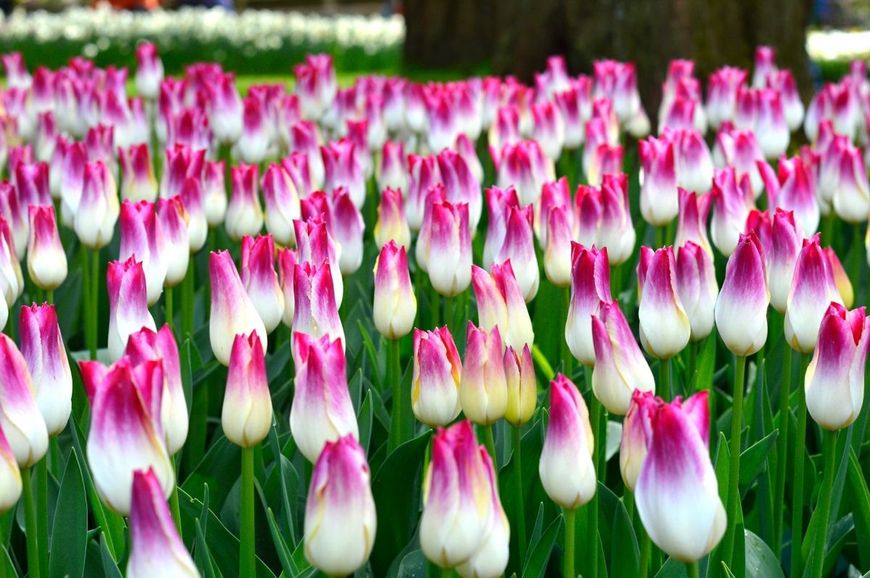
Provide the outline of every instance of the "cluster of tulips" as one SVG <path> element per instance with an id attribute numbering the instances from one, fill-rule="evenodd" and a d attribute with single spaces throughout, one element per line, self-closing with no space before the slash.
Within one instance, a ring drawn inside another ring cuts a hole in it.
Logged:
<path id="1" fill-rule="evenodd" d="M 277 431 L 286 431 L 288 415 L 273 405 L 278 387 L 270 362 L 289 350 L 292 399 L 286 443 L 275 458 L 284 485 L 284 461 L 294 459 L 305 472 L 303 559 L 275 532 L 273 538 L 286 576 L 305 562 L 331 577 L 364 572 L 378 537 L 371 415 L 365 425 L 348 379 L 350 360 L 383 402 L 379 419 L 388 433 L 377 460 L 421 446 L 422 491 L 411 516 L 410 551 L 419 549 L 431 569 L 465 578 L 545 574 L 554 543 L 544 550 L 540 515 L 530 533 L 525 512 L 537 483 L 561 512 L 563 577 L 608 576 L 602 494 L 607 487 L 607 460 L 618 451 L 617 501 L 633 537 L 636 568 L 626 575 L 650 576 L 666 557 L 686 564 L 689 576 L 747 575 L 741 481 L 745 391 L 757 382 L 779 393 L 773 468 L 772 559 L 786 558 L 790 575 L 819 577 L 836 562 L 826 561 L 842 447 L 865 438 L 864 367 L 870 334 L 864 307 L 849 309 L 863 291 L 861 228 L 870 213 L 870 188 L 865 163 L 870 123 L 870 83 L 862 62 L 838 83 L 824 86 L 805 109 L 790 71 L 777 68 L 771 48 L 758 48 L 752 77 L 737 67 L 714 72 L 707 83 L 706 100 L 689 61 L 673 61 L 664 84 L 656 137 L 638 95 L 633 64 L 599 60 L 592 76 L 569 76 L 563 59 L 551 58 L 533 87 L 508 77 L 419 84 L 402 78 L 362 77 L 340 88 L 329 55 L 312 55 L 294 68 L 296 84 L 252 86 L 243 97 L 233 74 L 209 63 L 192 64 L 180 78 L 166 76 L 154 44 L 139 44 L 133 96 L 128 96 L 127 70 L 75 59 L 66 68 L 29 71 L 18 54 L 5 54 L 6 85 L 0 92 L 0 508 L 12 509 L 22 493 L 27 556 L 16 561 L 29 578 L 47 577 L 66 546 L 48 542 L 48 478 L 76 456 L 79 435 L 85 435 L 90 508 L 107 554 L 129 577 L 216 575 L 208 552 L 194 560 L 182 539 L 182 500 L 177 489 L 184 446 L 207 450 L 208 388 L 224 393 L 215 433 L 242 449 L 238 495 L 238 569 L 241 578 L 269 575 L 254 540 L 260 444 Z M 804 524 L 808 414 L 822 430 L 824 473 L 811 524 Z M 712 365 L 720 343 L 733 354 L 733 388 L 727 396 L 713 388 Z M 190 347 L 207 363 L 226 368 L 221 387 L 191 383 Z M 523 476 L 521 451 L 545 422 L 543 441 L 534 451 L 538 477 Z M 784 344 L 780 376 L 772 376 L 764 355 Z M 80 303 L 73 312 L 53 297 L 74 285 Z M 62 337 L 63 318 L 81 314 L 82 332 Z M 849 275 L 831 245 L 848 247 Z M 71 369 L 65 342 L 82 346 Z M 716 423 L 717 397 L 731 410 Z M 555 335 L 555 352 L 535 342 Z M 784 523 L 788 487 L 792 520 Z M 382 335 L 377 347 L 366 327 Z"/>

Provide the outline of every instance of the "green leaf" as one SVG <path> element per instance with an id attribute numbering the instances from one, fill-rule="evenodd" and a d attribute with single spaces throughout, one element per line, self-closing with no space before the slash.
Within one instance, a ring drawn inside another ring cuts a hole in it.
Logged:
<path id="1" fill-rule="evenodd" d="M 380 374 L 377 350 L 372 339 L 370 334 L 362 320 L 358 320 L 357 324 L 364 348 L 371 364 L 375 386 L 381 391 L 383 386 L 383 381 Z"/>
<path id="2" fill-rule="evenodd" d="M 189 338 L 185 339 L 180 349 L 180 363 L 182 383 L 182 388 L 184 393 L 188 414 L 189 416 L 192 408 L 193 394 L 193 376 L 191 356 L 191 342 Z"/>
<path id="3" fill-rule="evenodd" d="M 107 547 L 105 539 L 101 539 L 100 542 L 102 567 L 105 578 L 122 578 L 122 574 L 117 564 L 112 557 Z"/>
<path id="4" fill-rule="evenodd" d="M 196 541 L 196 551 L 197 567 L 206 578 L 217 578 L 218 575 L 215 570 L 211 554 L 210 554 L 203 529 L 199 519 L 195 519 Z"/>
<path id="5" fill-rule="evenodd" d="M 742 452 L 740 459 L 740 481 L 741 485 L 746 486 L 751 485 L 760 474 L 764 471 L 768 464 L 768 457 L 779 432 L 775 430 L 765 436 L 760 440 Z"/>
<path id="6" fill-rule="evenodd" d="M 5 546 L 0 545 L 0 563 L 3 567 L 2 571 L 4 576 L 11 578 L 17 578 L 18 574 L 7 550 Z"/>
<path id="7" fill-rule="evenodd" d="M 854 448 L 850 448 L 848 471 L 849 496 L 854 514 L 856 537 L 860 562 L 860 566 L 864 568 L 870 567 L 870 493 Z"/>
<path id="8" fill-rule="evenodd" d="M 54 523 L 51 535 L 52 548 L 49 564 L 49 578 L 73 578 L 82 577 L 84 573 L 87 546 L 88 516 L 87 502 L 82 474 L 76 450 L 73 448 L 70 452 L 61 484 L 54 516 Z"/>
<path id="9" fill-rule="evenodd" d="M 270 530 L 273 542 L 275 545 L 280 562 L 284 573 L 288 576 L 295 577 L 297 573 L 295 566 L 292 561 L 292 553 L 288 550 L 287 545 L 276 522 L 274 514 L 271 508 L 266 508 L 266 515 Z"/>
<path id="10" fill-rule="evenodd" d="M 522 573 L 523 578 L 542 578 L 547 567 L 554 545 L 562 527 L 562 517 L 558 516 L 551 522 L 538 541 L 530 544 L 528 558 Z"/>
<path id="11" fill-rule="evenodd" d="M 657 578 L 686 578 L 688 574 L 685 564 L 676 560 L 668 558 L 655 576 Z"/>
<path id="12" fill-rule="evenodd" d="M 745 552 L 745 575 L 769 578 L 782 578 L 784 575 L 777 556 L 773 553 L 768 545 L 758 536 L 749 530 L 744 530 Z"/>
<path id="13" fill-rule="evenodd" d="M 612 518 L 604 516 L 604 520 L 613 519 L 612 535 L 610 546 L 610 576 L 617 578 L 632 578 L 639 575 L 640 555 L 638 541 L 630 518 L 623 502 L 618 500 L 612 514 Z"/>
<path id="14" fill-rule="evenodd" d="M 367 454 L 369 450 L 374 419 L 374 414 L 371 390 L 367 390 L 364 400 L 360 407 L 358 414 L 359 436 L 359 441 Z"/>
<path id="15" fill-rule="evenodd" d="M 397 574 L 397 578 L 425 578 L 427 562 L 421 550 L 415 549 L 405 555 L 400 562 Z"/>

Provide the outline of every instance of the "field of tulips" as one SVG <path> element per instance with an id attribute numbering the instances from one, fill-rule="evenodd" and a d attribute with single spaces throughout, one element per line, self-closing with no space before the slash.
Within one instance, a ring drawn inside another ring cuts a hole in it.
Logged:
<path id="1" fill-rule="evenodd" d="M 309 577 L 778 577 L 866 576 L 870 568 L 870 450 L 864 394 L 870 323 L 866 314 L 868 256 L 870 83 L 863 61 L 803 103 L 790 71 L 778 68 L 772 48 L 758 47 L 753 71 L 723 67 L 701 84 L 690 61 L 671 62 L 654 125 L 640 100 L 632 63 L 598 60 L 591 75 L 569 76 L 563 58 L 553 57 L 531 86 L 495 76 L 439 84 L 368 75 L 340 87 L 330 55 L 308 55 L 293 67 L 295 85 L 258 84 L 241 93 L 234 75 L 215 63 L 190 64 L 181 77 L 169 76 L 154 44 L 142 42 L 133 73 L 78 57 L 52 69 L 7 52 L 0 102 L 0 500 L 0 577 L 40 578 Z"/>

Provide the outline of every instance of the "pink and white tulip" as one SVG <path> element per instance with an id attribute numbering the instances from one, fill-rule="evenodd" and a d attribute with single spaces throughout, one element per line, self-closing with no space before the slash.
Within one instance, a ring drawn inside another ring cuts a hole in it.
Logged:
<path id="1" fill-rule="evenodd" d="M 651 355 L 660 359 L 669 359 L 681 351 L 687 344 L 691 335 L 691 323 L 677 291 L 677 274 L 676 261 L 673 248 L 669 246 L 654 251 L 648 247 L 642 245 L 637 270 L 638 279 L 640 340 L 645 350 Z"/>
<path id="2" fill-rule="evenodd" d="M 67 277 L 68 269 L 67 258 L 60 239 L 53 205 L 29 206 L 30 233 L 27 255 L 27 266 L 30 279 L 40 288 L 47 291 L 53 290 L 60 286 Z"/>
<path id="3" fill-rule="evenodd" d="M 241 334 L 247 335 L 255 331 L 259 337 L 265 351 L 267 342 L 267 333 L 264 323 L 245 288 L 230 254 L 226 250 L 210 253 L 209 264 L 211 291 L 211 305 L 209 321 L 210 344 L 216 359 L 223 365 L 228 366 L 230 359 L 233 341 L 236 335 Z"/>
<path id="4" fill-rule="evenodd" d="M 725 278 L 715 305 L 715 323 L 720 336 L 728 349 L 737 356 L 747 356 L 757 352 L 766 342 L 768 330 L 767 323 L 767 309 L 770 299 L 766 279 L 765 256 L 759 239 L 753 234 L 741 235 L 736 248 L 728 260 Z"/>
<path id="5" fill-rule="evenodd" d="M 505 416 L 508 400 L 507 384 L 503 359 L 502 340 L 497 325 L 490 330 L 479 328 L 469 321 L 467 327 L 467 342 L 460 387 L 460 402 L 466 418 L 477 424 L 488 426 Z"/>
<path id="6" fill-rule="evenodd" d="M 221 423 L 224 434 L 231 442 L 244 448 L 250 448 L 259 444 L 267 435 L 272 424 L 272 405 L 266 372 L 265 355 L 262 344 L 254 331 L 247 335 L 239 334 L 234 339 L 228 368 L 226 389 L 223 401 Z"/>
<path id="7" fill-rule="evenodd" d="M 571 256 L 571 298 L 566 321 L 565 338 L 573 356 L 584 365 L 591 366 L 595 363 L 595 352 L 590 318 L 597 314 L 601 305 L 612 301 L 610 287 L 610 273 L 607 249 L 598 250 L 593 246 L 588 249 L 577 243 L 572 243 Z"/>
<path id="8" fill-rule="evenodd" d="M 19 467 L 26 468 L 35 464 L 43 458 L 48 448 L 48 430 L 37 399 L 37 391 L 25 358 L 10 338 L 4 334 L 0 334 L 0 428 L 4 434 Z"/>

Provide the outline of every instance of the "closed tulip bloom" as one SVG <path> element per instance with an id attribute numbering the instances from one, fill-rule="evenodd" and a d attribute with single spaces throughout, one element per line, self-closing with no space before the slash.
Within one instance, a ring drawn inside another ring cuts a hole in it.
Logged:
<path id="1" fill-rule="evenodd" d="M 163 65 L 158 53 L 155 45 L 150 42 L 142 42 L 135 49 L 137 64 L 135 80 L 138 93 L 144 97 L 150 100 L 156 99 L 159 93 L 159 87 L 164 75 Z"/>
<path id="2" fill-rule="evenodd" d="M 570 208 L 559 206 L 550 210 L 547 227 L 547 242 L 544 254 L 544 267 L 547 278 L 554 285 L 558 287 L 569 287 L 571 282 L 571 245 L 573 238 L 573 233 L 569 216 Z"/>
<path id="3" fill-rule="evenodd" d="M 189 177 L 184 180 L 180 194 L 168 200 L 174 201 L 179 200 L 181 205 L 175 205 L 175 209 L 180 212 L 182 206 L 184 210 L 183 218 L 188 248 L 190 253 L 196 253 L 200 251 L 207 241 L 208 233 L 208 221 L 204 204 L 206 203 L 205 193 L 198 178 Z M 161 212 L 161 208 L 168 209 L 166 204 L 158 203 L 158 217 L 164 218 L 167 214 Z M 178 242 L 183 247 L 182 232 L 176 231 Z M 180 260 L 179 256 L 172 260 Z M 177 217 L 172 217 L 172 220 L 177 220 Z M 180 268 L 180 263 L 175 265 Z"/>
<path id="4" fill-rule="evenodd" d="M 381 334 L 389 339 L 397 339 L 407 334 L 412 329 L 417 310 L 417 304 L 410 278 L 406 250 L 390 240 L 381 250 L 375 264 L 373 319 L 376 327 Z"/>
<path id="5" fill-rule="evenodd" d="M 202 176 L 202 190 L 204 201 L 204 205 L 207 222 L 209 227 L 215 227 L 223 223 L 227 211 L 228 203 L 225 187 L 225 165 L 224 161 L 206 161 L 203 167 Z"/>
<path id="6" fill-rule="evenodd" d="M 291 432 L 302 455 L 311 462 L 316 462 L 326 443 L 348 435 L 358 439 L 358 427 L 348 389 L 345 358 L 341 341 L 332 339 L 327 335 L 318 338 L 294 331 L 292 352 L 296 370 L 294 395 L 290 415 Z"/>
<path id="7" fill-rule="evenodd" d="M 243 102 L 235 83 L 235 77 L 233 73 L 221 73 L 215 75 L 207 89 L 212 101 L 209 113 L 209 124 L 218 142 L 223 143 L 233 143 L 241 136 L 243 119 Z"/>
<path id="8" fill-rule="evenodd" d="M 58 324 L 57 316 L 54 305 L 34 305 L 21 307 L 19 327 L 21 346 L 20 350 L 30 373 L 35 390 L 36 402 L 47 427 L 49 436 L 57 435 L 66 427 L 71 411 L 72 387 L 72 375 Z"/>
<path id="9" fill-rule="evenodd" d="M 50 191 L 49 166 L 47 162 L 37 162 L 33 163 L 19 162 L 15 169 L 14 175 L 10 175 L 17 189 L 20 204 L 22 209 L 33 205 L 43 205 L 50 204 L 52 199 Z"/>
<path id="10" fill-rule="evenodd" d="M 632 222 L 628 194 L 628 183 L 627 174 L 621 173 L 605 174 L 602 178 L 600 200 L 600 218 L 596 244 L 602 249 L 606 248 L 609 261 L 611 265 L 619 265 L 627 261 L 634 251 L 636 233 Z"/>
<path id="11" fill-rule="evenodd" d="M 528 310 L 524 302 L 510 261 L 492 266 L 489 273 L 476 266 L 472 266 L 472 279 L 475 298 L 477 302 L 480 327 L 488 331 L 498 326 L 505 345 L 518 349 L 525 345 L 531 346 L 534 340 L 534 332 Z"/>
<path id="12" fill-rule="evenodd" d="M 815 349 L 819 333 L 819 326 L 829 304 L 833 302 L 842 304 L 842 299 L 837 288 L 829 259 L 820 245 L 819 234 L 803 241 L 803 245 L 796 262 L 790 291 L 787 299 L 784 330 L 786 339 L 791 347 L 802 353 L 810 353 Z"/>
<path id="13" fill-rule="evenodd" d="M 757 352 L 764 344 L 767 338 L 767 309 L 770 299 L 766 283 L 765 258 L 761 243 L 754 234 L 742 235 L 735 250 L 728 259 L 725 278 L 715 305 L 715 321 L 717 329 L 727 348 L 737 356 L 747 356 Z"/>
<path id="14" fill-rule="evenodd" d="M 92 249 L 100 249 L 111 241 L 120 211 L 120 207 L 114 180 L 111 173 L 105 164 L 99 161 L 85 163 L 83 177 L 81 198 L 76 209 L 74 222 L 76 234 L 84 245 Z"/>
<path id="15" fill-rule="evenodd" d="M 60 286 L 66 278 L 68 271 L 68 267 L 66 255 L 60 240 L 54 209 L 53 205 L 37 206 L 29 206 L 30 236 L 28 244 L 27 259 L 28 274 L 33 282 L 40 288 L 47 291 L 53 290 Z"/>
<path id="16" fill-rule="evenodd" d="M 332 191 L 329 207 L 327 225 L 330 232 L 341 247 L 339 255 L 339 267 L 342 275 L 350 275 L 356 272 L 361 265 L 363 256 L 365 223 L 359 208 L 353 201 L 349 191 L 342 186 Z"/>
<path id="17" fill-rule="evenodd" d="M 294 314 L 293 329 L 308 334 L 315 338 L 327 336 L 331 339 L 338 340 L 344 349 L 346 341 L 344 331 L 335 301 L 332 280 L 331 267 L 327 262 L 317 266 L 307 262 L 296 264 L 294 271 Z"/>
<path id="18" fill-rule="evenodd" d="M 539 203 L 534 212 L 534 230 L 540 246 L 546 247 L 547 243 L 547 225 L 550 212 L 557 207 L 565 207 L 570 209 L 572 204 L 571 192 L 569 186 L 567 178 L 563 176 L 557 180 L 549 182 L 543 184 Z M 573 229 L 575 216 L 573 212 L 569 212 L 568 216 Z"/>
<path id="19" fill-rule="evenodd" d="M 640 340 L 645 350 L 651 355 L 660 359 L 667 359 L 679 353 L 688 343 L 691 333 L 691 324 L 677 291 L 677 271 L 673 247 L 666 247 L 654 251 L 642 245 L 637 272 L 638 276 Z"/>
<path id="20" fill-rule="evenodd" d="M 713 155 L 714 161 L 717 167 L 733 166 L 736 171 L 736 175 L 739 180 L 745 173 L 750 179 L 750 184 L 756 198 L 761 194 L 764 184 L 758 169 L 758 161 L 764 161 L 764 157 L 759 147 L 754 133 L 750 130 L 739 130 L 724 126 L 717 135 Z"/>
<path id="21" fill-rule="evenodd" d="M 830 303 L 820 323 L 818 344 L 806 372 L 805 381 L 806 402 L 809 415 L 824 429 L 835 431 L 848 427 L 860 414 L 864 396 L 864 375 L 870 337 L 870 320 L 865 315 L 865 308 L 861 307 L 850 311 L 838 303 Z"/>
<path id="22" fill-rule="evenodd" d="M 740 236 L 745 229 L 746 221 L 750 212 L 754 207 L 754 197 L 750 185 L 749 177 L 745 175 L 738 180 L 733 166 L 725 169 L 717 169 L 714 176 L 712 192 L 713 200 L 713 212 L 711 226 L 711 235 L 713 243 L 723 255 L 730 256 L 737 245 Z"/>
<path id="23" fill-rule="evenodd" d="M 838 256 L 832 247 L 825 247 L 823 250 L 828 258 L 836 286 L 842 300 L 843 305 L 848 309 L 854 304 L 854 290 L 851 282 Z"/>
<path id="24" fill-rule="evenodd" d="M 697 195 L 680 187 L 679 192 L 680 208 L 674 245 L 680 247 L 691 241 L 705 250 L 712 257 L 712 248 L 707 237 L 707 219 L 713 198 L 711 194 Z"/>
<path id="25" fill-rule="evenodd" d="M 394 189 L 407 190 L 408 180 L 408 175 L 405 158 L 404 149 L 404 144 L 400 141 L 386 141 L 383 146 L 381 158 L 376 172 L 378 185 L 379 190 L 383 191 L 389 188 Z"/>
<path id="26" fill-rule="evenodd" d="M 139 470 L 153 468 L 165 500 L 171 493 L 175 483 L 174 471 L 164 441 L 160 417 L 160 412 L 164 380 L 161 361 L 148 361 L 135 365 L 125 358 L 108 368 L 94 361 L 80 362 L 83 383 L 90 403 L 92 420 L 87 442 L 86 452 L 95 487 L 101 499 L 114 512 L 124 515 L 131 513 L 133 473 Z"/>
<path id="27" fill-rule="evenodd" d="M 204 175 L 205 150 L 196 150 L 186 145 L 179 144 L 166 149 L 166 158 L 164 162 L 160 185 L 160 196 L 164 198 L 170 198 L 180 194 L 185 180 L 192 177 L 198 179 Z"/>
<path id="28" fill-rule="evenodd" d="M 558 374 L 550 383 L 550 417 L 539 464 L 539 473 L 543 487 L 550 499 L 563 508 L 574 509 L 587 503 L 593 498 L 596 490 L 596 474 L 592 458 L 594 442 L 587 406 L 575 384 L 562 374 Z"/>
<path id="29" fill-rule="evenodd" d="M 673 143 L 653 137 L 640 142 L 640 151 L 642 166 L 641 197 L 641 211 L 646 221 L 654 226 L 664 226 L 678 214 L 678 203 L 675 153 Z"/>
<path id="30" fill-rule="evenodd" d="M 445 429 L 440 429 L 433 439 L 431 463 L 424 475 L 423 488 L 423 511 L 420 524 L 420 543 L 425 557 L 442 568 L 450 568 L 467 561 L 479 550 L 489 524 L 493 505 L 490 496 L 490 483 L 485 459 L 486 449 L 477 443 L 471 422 L 465 420 Z"/>
<path id="31" fill-rule="evenodd" d="M 256 165 L 264 161 L 270 152 L 270 142 L 267 112 L 264 104 L 257 96 L 249 95 L 243 99 L 242 128 L 241 134 L 233 147 L 233 153 L 244 162 Z"/>
<path id="32" fill-rule="evenodd" d="M 540 196 L 543 184 L 554 179 L 554 171 L 552 161 L 546 157 L 537 141 L 520 141 L 514 144 L 505 144 L 497 156 L 498 162 L 494 162 L 497 173 L 497 185 L 502 188 L 512 186 L 516 188 L 520 202 L 523 206 L 536 203 Z"/>
<path id="33" fill-rule="evenodd" d="M 683 402 L 678 399 L 671 403 L 660 403 L 649 411 L 647 442 L 648 453 L 643 461 L 636 488 L 635 497 L 641 520 L 652 541 L 671 557 L 686 562 L 696 561 L 712 550 L 720 541 L 726 529 L 726 514 L 719 495 L 716 475 L 709 457 L 709 425 L 708 392 L 702 391 Z"/>
<path id="34" fill-rule="evenodd" d="M 281 164 L 272 163 L 269 167 L 263 177 L 262 186 L 266 209 L 265 214 L 265 221 L 266 229 L 279 245 L 295 245 L 295 239 L 293 221 L 299 218 L 301 214 L 299 195 L 296 187 L 289 174 Z"/>
<path id="35" fill-rule="evenodd" d="M 529 346 L 524 344 L 522 351 L 518 351 L 511 347 L 506 347 L 503 358 L 505 376 L 507 383 L 507 405 L 505 415 L 506 420 L 514 426 L 519 427 L 530 420 L 535 411 L 537 399 L 537 385 L 534 368 Z"/>
<path id="36" fill-rule="evenodd" d="M 444 296 L 451 297 L 463 292 L 468 286 L 471 280 L 471 262 L 472 262 L 468 207 L 465 203 L 453 204 L 447 201 L 433 203 L 430 209 L 431 230 L 426 250 L 427 260 L 435 256 L 428 269 L 430 281 L 437 292 Z"/>
<path id="37" fill-rule="evenodd" d="M 511 207 L 519 207 L 519 200 L 515 189 L 511 186 L 505 189 L 494 187 L 487 188 L 485 192 L 488 215 L 487 224 L 487 229 L 483 252 L 483 267 L 489 267 L 496 259 L 497 254 L 501 249 L 506 234 L 508 210 Z"/>
<path id="38" fill-rule="evenodd" d="M 182 196 L 180 195 L 170 199 L 158 199 L 156 203 L 156 216 L 163 239 L 162 257 L 165 261 L 166 271 L 166 277 L 164 283 L 165 287 L 173 287 L 181 283 L 187 272 L 190 259 L 190 251 L 185 251 L 184 247 L 190 247 L 190 234 L 188 228 L 190 216 L 185 207 Z"/>
<path id="39" fill-rule="evenodd" d="M 698 341 L 706 337 L 711 333 L 714 323 L 714 312 L 718 289 L 713 260 L 712 256 L 692 241 L 688 241 L 685 245 L 679 247 L 677 251 L 676 264 L 676 283 L 678 296 L 689 318 L 691 329 L 691 341 Z"/>
<path id="40" fill-rule="evenodd" d="M 457 137 L 453 148 L 464 160 L 470 171 L 474 179 L 478 183 L 482 183 L 484 175 L 483 171 L 483 167 L 477 153 L 474 145 L 466 133 L 460 133 Z"/>
<path id="41" fill-rule="evenodd" d="M 461 412 L 460 387 L 462 371 L 462 364 L 451 333 L 446 326 L 430 331 L 414 330 L 412 393 L 412 407 L 415 417 L 421 422 L 433 428 L 450 424 Z"/>
<path id="42" fill-rule="evenodd" d="M 785 153 L 788 147 L 790 136 L 789 128 L 786 122 L 782 98 L 779 92 L 771 89 L 760 89 L 757 96 L 755 132 L 759 140 L 760 147 L 766 158 L 771 159 L 776 158 Z"/>
<path id="43" fill-rule="evenodd" d="M 8 308 L 12 306 L 23 291 L 23 277 L 20 264 L 16 255 L 11 231 L 5 219 L 0 215 L 0 292 L 3 296 L 0 300 L 0 312 L 2 316 L 0 320 L 5 325 Z"/>
<path id="44" fill-rule="evenodd" d="M 270 333 L 280 324 L 284 310 L 284 297 L 275 268 L 275 243 L 270 235 L 259 235 L 255 237 L 243 237 L 241 252 L 241 279 L 250 300 L 264 324 L 267 333 Z"/>
<path id="45" fill-rule="evenodd" d="M 282 321 L 285 326 L 292 328 L 293 318 L 295 314 L 294 275 L 295 266 L 297 263 L 297 252 L 289 248 L 281 248 L 277 250 L 277 266 L 279 281 L 284 298 L 284 309 L 282 317 Z"/>
<path id="46" fill-rule="evenodd" d="M 474 176 L 463 157 L 451 149 L 445 149 L 438 156 L 439 174 L 444 185 L 448 201 L 455 204 L 464 203 L 468 204 L 469 218 L 468 226 L 472 232 L 476 229 L 480 219 L 482 211 L 481 187 L 479 182 Z"/>
<path id="47" fill-rule="evenodd" d="M 655 392 L 655 381 L 652 372 L 617 302 L 603 302 L 596 313 L 591 317 L 591 330 L 594 349 L 594 365 L 592 375 L 592 387 L 594 395 L 611 414 L 625 415 L 634 391 Z"/>
<path id="48" fill-rule="evenodd" d="M 771 206 L 793 212 L 799 230 L 803 236 L 809 236 L 817 231 L 820 218 L 820 211 L 816 197 L 814 181 L 810 169 L 800 157 L 795 157 L 791 159 L 780 158 L 777 173 L 766 163 L 759 162 L 758 167 L 764 181 Z"/>
<path id="49" fill-rule="evenodd" d="M 242 164 L 231 168 L 232 188 L 232 195 L 227 208 L 225 227 L 231 238 L 237 241 L 247 235 L 257 235 L 264 225 L 264 215 L 260 204 L 258 192 L 258 170 L 257 165 L 249 165 Z"/>
<path id="50" fill-rule="evenodd" d="M 127 563 L 126 574 L 127 578 L 146 578 L 156 576 L 163 576 L 177 578 L 199 578 L 200 574 L 179 535 L 169 509 L 160 480 L 152 468 L 134 470 L 132 478 L 132 499 L 129 518 L 130 528 L 130 555 Z"/>
<path id="51" fill-rule="evenodd" d="M 358 208 L 363 206 L 365 199 L 365 179 L 364 168 L 360 159 L 360 154 L 353 143 L 348 138 L 331 142 L 320 148 L 323 161 L 325 174 L 323 190 L 331 191 L 339 187 L 346 187 L 354 204 Z"/>
<path id="52" fill-rule="evenodd" d="M 776 209 L 775 214 L 753 210 L 747 220 L 747 232 L 752 232 L 759 238 L 764 254 L 771 305 L 781 313 L 785 311 L 796 261 L 801 248 L 801 239 L 796 227 L 793 212 Z"/>
<path id="53" fill-rule="evenodd" d="M 135 202 L 126 200 L 121 204 L 120 221 L 120 237 L 119 262 L 134 258 L 140 262 L 145 273 L 148 306 L 154 305 L 160 298 L 167 272 L 167 254 L 179 248 L 169 246 L 164 239 L 161 221 L 157 217 L 156 208 L 154 202 L 144 201 Z"/>
<path id="54" fill-rule="evenodd" d="M 228 368 L 226 389 L 222 409 L 221 423 L 224 434 L 231 442 L 244 448 L 250 448 L 259 444 L 267 435 L 272 423 L 272 405 L 266 372 L 265 355 L 262 344 L 254 331 L 248 335 L 237 334 L 234 339 Z"/>
<path id="55" fill-rule="evenodd" d="M 246 335 L 255 330 L 266 350 L 267 333 L 264 323 L 245 288 L 230 254 L 226 251 L 211 252 L 209 262 L 211 289 L 211 304 L 209 324 L 210 343 L 216 359 L 225 367 L 229 364 L 232 346 L 235 335 L 242 334 Z"/>
<path id="56" fill-rule="evenodd" d="M 347 435 L 335 441 L 327 442 L 315 464 L 306 504 L 304 540 L 306 559 L 325 574 L 332 576 L 350 575 L 366 563 L 374 545 L 377 523 L 374 499 L 371 492 L 371 476 L 364 450 L 353 436 Z"/>
<path id="57" fill-rule="evenodd" d="M 868 181 L 867 171 L 860 149 L 847 144 L 840 151 L 838 184 L 833 190 L 833 204 L 836 214 L 844 220 L 850 223 L 860 223 L 866 221 L 870 207 L 870 185 Z"/>
<path id="58" fill-rule="evenodd" d="M 588 249 L 577 243 L 572 243 L 572 265 L 571 298 L 566 321 L 565 338 L 573 356 L 584 365 L 589 366 L 595 364 L 595 357 L 590 318 L 598 312 L 600 305 L 611 301 L 609 264 L 606 249 L 598 250 L 593 247 Z"/>
<path id="59" fill-rule="evenodd" d="M 301 170 L 307 174 L 311 189 L 303 192 L 323 188 L 324 178 L 324 162 L 320 148 L 320 136 L 316 125 L 308 121 L 299 121 L 292 126 L 290 132 L 291 149 L 298 160 L 293 164 L 299 167 L 305 167 Z M 302 193 L 302 197 L 307 195 Z"/>
<path id="60" fill-rule="evenodd" d="M 37 400 L 37 392 L 25 358 L 10 338 L 4 334 L 0 334 L 0 426 L 20 468 L 30 467 L 42 459 L 48 448 L 48 431 Z"/>
<path id="61" fill-rule="evenodd" d="M 374 236 L 377 247 L 381 248 L 391 241 L 407 249 L 410 248 L 411 240 L 410 229 L 405 215 L 404 202 L 401 189 L 388 188 L 383 190 L 378 207 L 378 219 L 374 229 Z"/>
<path id="62" fill-rule="evenodd" d="M 145 143 L 124 148 L 119 148 L 118 152 L 122 175 L 121 182 L 121 198 L 136 201 L 144 200 L 149 201 L 154 201 L 158 191 L 158 185 L 152 165 L 149 150 Z"/>
<path id="63" fill-rule="evenodd" d="M 648 443 L 647 434 L 650 430 L 650 415 L 663 401 L 650 391 L 635 390 L 631 395 L 629 407 L 624 419 L 619 451 L 620 469 L 624 484 L 629 491 L 634 492 L 642 465 L 647 455 L 648 449 Z"/>
<path id="64" fill-rule="evenodd" d="M 148 307 L 145 273 L 141 263 L 134 256 L 124 261 L 109 261 L 106 275 L 109 306 L 108 350 L 110 358 L 117 361 L 123 353 L 130 335 L 145 327 L 156 331 L 156 326 Z"/>
<path id="65" fill-rule="evenodd" d="M 536 295 L 540 283 L 539 269 L 535 252 L 533 228 L 533 206 L 529 205 L 522 208 L 518 206 L 509 206 L 506 210 L 506 227 L 504 239 L 500 250 L 496 253 L 495 262 L 500 263 L 510 260 L 515 266 L 514 270 L 517 277 L 517 282 L 526 302 L 530 302 Z"/>
<path id="66" fill-rule="evenodd" d="M 460 399 L 463 412 L 472 422 L 482 425 L 490 425 L 504 417 L 507 406 L 507 386 L 503 357 L 502 340 L 497 326 L 490 331 L 475 327 L 469 320 L 467 330 L 467 343 L 460 390 Z"/>
<path id="67" fill-rule="evenodd" d="M 304 117 L 314 120 L 319 119 L 333 103 L 338 89 L 337 79 L 331 56 L 326 54 L 306 55 L 306 61 L 295 66 L 294 73 L 296 80 L 296 93 L 299 98 L 300 108 Z"/>
<path id="68" fill-rule="evenodd" d="M 329 232 L 325 220 L 325 214 L 303 220 L 294 221 L 294 227 L 297 246 L 297 262 L 302 263 L 309 262 L 315 265 L 329 263 L 333 282 L 336 305 L 340 307 L 343 296 L 343 279 L 339 267 L 339 260 L 341 248 Z"/>
<path id="69" fill-rule="evenodd" d="M 412 154 L 408 156 L 408 188 L 405 207 L 407 220 L 410 228 L 415 231 L 420 230 L 423 220 L 426 207 L 426 199 L 429 191 L 433 187 L 442 183 L 438 165 L 437 156 L 422 156 Z"/>
<path id="70" fill-rule="evenodd" d="M 6 512 L 18 503 L 22 490 L 22 482 L 19 467 L 12 449 L 1 427 L 0 430 L 0 512 Z"/>

